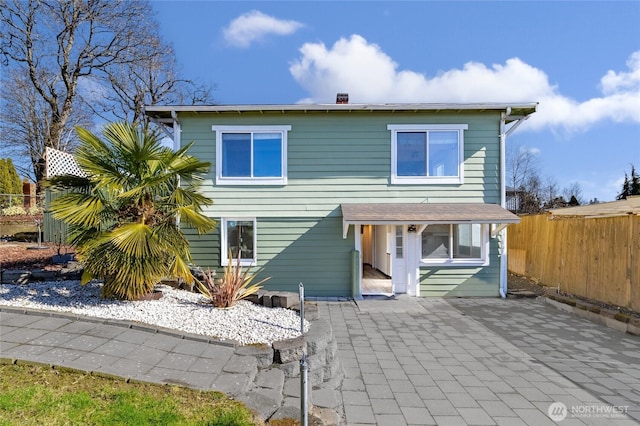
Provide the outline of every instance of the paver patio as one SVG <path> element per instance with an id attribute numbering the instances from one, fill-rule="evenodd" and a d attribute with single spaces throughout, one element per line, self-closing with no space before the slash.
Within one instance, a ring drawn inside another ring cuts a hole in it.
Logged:
<path id="1" fill-rule="evenodd" d="M 542 303 L 531 300 L 471 299 L 416 299 L 402 296 L 395 300 L 368 300 L 336 303 L 320 302 L 320 314 L 331 319 L 345 371 L 345 378 L 341 392 L 346 420 L 349 425 L 367 424 L 390 425 L 416 424 L 469 425 L 556 425 L 549 415 L 551 403 L 563 403 L 567 408 L 562 425 L 636 424 L 640 416 L 640 364 L 640 338 L 623 334 L 580 318 L 575 318 Z M 611 406 L 622 406 L 628 415 L 610 414 Z"/>

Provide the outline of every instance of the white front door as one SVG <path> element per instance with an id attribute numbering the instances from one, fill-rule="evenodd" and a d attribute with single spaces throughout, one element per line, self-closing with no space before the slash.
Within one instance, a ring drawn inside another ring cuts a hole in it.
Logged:
<path id="1" fill-rule="evenodd" d="M 391 246 L 392 268 L 392 284 L 394 293 L 407 293 L 407 281 L 405 253 L 405 226 L 400 225 L 390 227 L 392 231 Z"/>

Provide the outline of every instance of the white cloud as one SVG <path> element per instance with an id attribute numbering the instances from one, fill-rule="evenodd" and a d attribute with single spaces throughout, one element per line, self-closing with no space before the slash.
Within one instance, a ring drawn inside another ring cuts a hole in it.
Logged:
<path id="1" fill-rule="evenodd" d="M 301 57 L 291 64 L 290 71 L 297 82 L 310 93 L 305 102 L 333 102 L 336 92 L 348 92 L 352 103 L 383 102 L 540 102 L 538 111 L 525 125 L 531 129 L 546 127 L 571 131 L 585 130 L 596 122 L 607 120 L 619 122 L 640 122 L 640 51 L 633 53 L 627 62 L 629 72 L 608 71 L 600 83 L 604 96 L 581 101 L 572 99 L 561 94 L 557 86 L 551 84 L 545 72 L 517 58 L 507 59 L 504 64 L 494 64 L 490 66 L 476 62 L 467 62 L 462 68 L 443 71 L 432 77 L 410 70 L 401 70 L 398 64 L 377 45 L 358 35 L 353 35 L 349 38 L 341 38 L 329 49 L 322 43 L 306 43 L 300 49 Z"/>
<path id="2" fill-rule="evenodd" d="M 231 45 L 239 47 L 249 47 L 253 42 L 262 40 L 267 36 L 271 34 L 280 35 L 288 35 L 293 33 L 304 26 L 302 23 L 291 20 L 281 20 L 265 14 L 257 10 L 253 10 L 234 19 L 223 31 L 225 40 Z"/>
<path id="3" fill-rule="evenodd" d="M 538 156 L 541 152 L 541 150 L 540 149 L 536 147 L 532 147 L 520 146 L 519 149 L 522 152 L 527 152 L 534 156 Z"/>

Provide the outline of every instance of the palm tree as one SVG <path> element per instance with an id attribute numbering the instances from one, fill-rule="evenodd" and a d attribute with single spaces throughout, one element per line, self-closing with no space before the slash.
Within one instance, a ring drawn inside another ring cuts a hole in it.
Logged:
<path id="1" fill-rule="evenodd" d="M 94 278 L 104 279 L 102 297 L 132 300 L 151 292 L 155 284 L 167 276 L 182 278 L 190 283 L 194 280 L 188 264 L 191 260 L 188 242 L 180 227 L 193 227 L 200 235 L 215 228 L 216 222 L 202 213 L 202 207 L 213 203 L 197 191 L 203 174 L 209 171 L 210 164 L 187 154 L 190 144 L 174 152 L 161 144 L 160 131 L 145 130 L 128 123 L 111 123 L 104 128 L 102 140 L 84 128 L 75 128 L 81 141 L 74 157 L 86 177 L 65 175 L 51 178 L 48 183 L 52 188 L 65 191 L 51 203 L 51 207 L 54 217 L 68 224 L 68 241 L 76 247 L 76 253 L 84 265 L 83 284 Z"/>

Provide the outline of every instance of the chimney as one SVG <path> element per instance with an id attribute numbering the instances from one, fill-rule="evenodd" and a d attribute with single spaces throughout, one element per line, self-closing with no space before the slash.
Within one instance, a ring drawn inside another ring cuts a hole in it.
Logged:
<path id="1" fill-rule="evenodd" d="M 337 96 L 336 100 L 336 104 L 348 104 L 349 102 L 349 97 L 348 93 L 338 93 Z"/>

